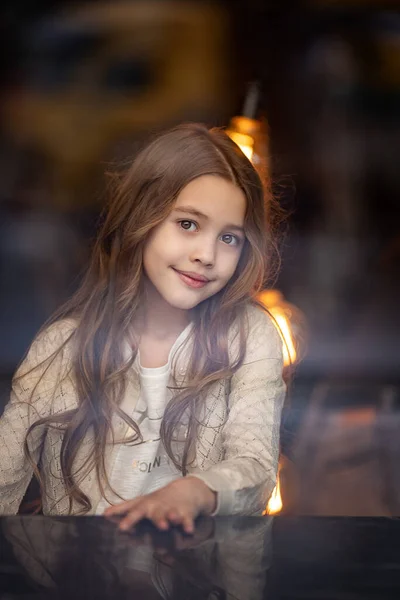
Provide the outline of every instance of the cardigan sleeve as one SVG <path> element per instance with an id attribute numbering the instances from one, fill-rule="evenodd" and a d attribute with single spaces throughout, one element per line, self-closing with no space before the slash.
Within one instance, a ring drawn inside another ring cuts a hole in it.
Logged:
<path id="1" fill-rule="evenodd" d="M 26 357 L 18 369 L 13 379 L 10 398 L 0 419 L 0 515 L 16 514 L 33 474 L 33 466 L 24 454 L 24 442 L 30 426 L 37 421 L 51 414 L 55 392 L 61 377 L 64 351 L 55 354 L 72 330 L 67 321 L 61 321 L 52 325 L 34 340 Z M 29 434 L 28 445 L 33 461 L 38 464 L 46 433 L 46 425 L 40 425 Z"/>
<path id="2" fill-rule="evenodd" d="M 249 515 L 262 513 L 274 488 L 276 481 L 279 453 L 279 436 L 281 415 L 286 389 L 283 379 L 282 341 L 270 317 L 260 309 L 254 307 L 250 314 L 250 326 L 244 362 L 232 377 L 228 402 L 228 417 L 223 427 L 222 434 L 224 459 L 205 471 L 190 473 L 205 482 L 218 496 L 216 514 L 222 515 L 233 514 Z"/>

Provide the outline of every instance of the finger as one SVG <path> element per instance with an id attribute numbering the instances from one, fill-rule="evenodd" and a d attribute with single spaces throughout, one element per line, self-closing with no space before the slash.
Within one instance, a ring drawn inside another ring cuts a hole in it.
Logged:
<path id="1" fill-rule="evenodd" d="M 182 522 L 182 526 L 185 532 L 189 534 L 193 534 L 194 532 L 194 521 L 192 516 L 187 514 L 183 516 Z"/>
<path id="2" fill-rule="evenodd" d="M 156 508 L 158 509 L 155 509 L 149 513 L 148 518 L 152 521 L 155 526 L 162 530 L 166 530 L 169 529 L 169 522 L 167 516 L 167 514 L 165 510 L 161 508 Z"/>
<path id="3" fill-rule="evenodd" d="M 130 510 L 138 503 L 138 499 L 134 499 L 134 500 L 127 501 L 113 506 L 108 507 L 104 512 L 103 515 L 107 517 L 109 517 L 119 515 L 126 513 Z"/>
<path id="4" fill-rule="evenodd" d="M 146 517 L 145 511 L 145 510 L 140 506 L 129 511 L 126 515 L 121 521 L 118 528 L 122 531 L 126 531 L 132 528 L 137 523 L 142 519 Z"/>
<path id="5" fill-rule="evenodd" d="M 167 513 L 167 517 L 170 522 L 175 525 L 183 523 L 182 522 L 182 516 L 177 510 L 173 509 Z"/>

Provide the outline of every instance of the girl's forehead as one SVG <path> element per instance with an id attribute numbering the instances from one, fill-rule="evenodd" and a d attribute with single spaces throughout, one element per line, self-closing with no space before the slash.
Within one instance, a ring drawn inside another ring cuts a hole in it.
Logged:
<path id="1" fill-rule="evenodd" d="M 231 188 L 239 189 L 236 184 L 229 180 L 225 178 L 218 175 L 206 174 L 197 177 L 188 182 L 182 189 L 180 194 L 195 193 L 199 191 L 204 191 L 206 190 L 210 192 L 213 191 L 218 192 L 225 188 Z"/>
<path id="2" fill-rule="evenodd" d="M 205 175 L 195 179 L 190 182 L 182 189 L 175 202 L 173 207 L 174 211 L 190 209 L 190 210 L 197 211 L 210 218 L 224 216 L 231 221 L 234 217 L 238 222 L 238 225 L 242 225 L 244 220 L 246 209 L 246 199 L 242 190 L 233 183 L 221 177 L 210 175 Z"/>

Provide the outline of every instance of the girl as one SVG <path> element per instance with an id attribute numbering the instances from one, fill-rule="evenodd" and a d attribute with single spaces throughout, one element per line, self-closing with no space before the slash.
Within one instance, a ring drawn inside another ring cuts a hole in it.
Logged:
<path id="1" fill-rule="evenodd" d="M 285 392 L 281 340 L 272 321 L 254 299 L 264 282 L 273 254 L 273 207 L 252 164 L 224 132 L 194 124 L 180 126 L 158 136 L 141 151 L 119 183 L 107 211 L 93 250 L 91 262 L 80 289 L 37 337 L 14 378 L 12 396 L 0 421 L 0 514 L 16 514 L 33 472 L 40 482 L 43 514 L 101 514 L 121 516 L 120 529 L 129 528 L 145 517 L 162 529 L 178 523 L 189 533 L 198 514 L 261 514 L 273 489 L 277 471 L 280 417 Z"/>

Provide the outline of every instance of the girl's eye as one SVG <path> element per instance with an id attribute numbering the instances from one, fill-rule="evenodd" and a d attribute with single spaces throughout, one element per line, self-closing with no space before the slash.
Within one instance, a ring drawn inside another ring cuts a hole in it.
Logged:
<path id="1" fill-rule="evenodd" d="M 229 245 L 236 246 L 237 246 L 240 244 L 240 240 L 237 236 L 230 234 L 224 234 L 221 238 L 223 242 Z"/>
<path id="2" fill-rule="evenodd" d="M 194 222 L 190 220 L 180 220 L 179 223 L 180 227 L 186 231 L 195 231 L 197 227 L 195 222 Z M 193 225 L 194 229 L 190 229 Z"/>

